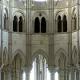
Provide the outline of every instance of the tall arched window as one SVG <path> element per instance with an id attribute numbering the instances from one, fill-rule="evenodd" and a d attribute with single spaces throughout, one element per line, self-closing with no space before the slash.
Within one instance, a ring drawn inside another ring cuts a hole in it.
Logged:
<path id="1" fill-rule="evenodd" d="M 16 32 L 17 32 L 17 23 L 18 21 L 17 16 L 14 16 L 13 25 L 13 31 Z"/>
<path id="2" fill-rule="evenodd" d="M 67 32 L 67 22 L 66 15 L 64 15 L 63 18 L 63 32 Z"/>
<path id="3" fill-rule="evenodd" d="M 76 23 L 77 19 L 75 15 L 74 20 L 74 30 L 76 30 Z"/>
<path id="4" fill-rule="evenodd" d="M 4 10 L 4 29 L 7 29 L 8 25 L 8 9 L 6 7 Z"/>
<path id="5" fill-rule="evenodd" d="M 23 19 L 21 15 L 19 18 L 19 32 L 22 32 L 23 24 Z"/>
<path id="6" fill-rule="evenodd" d="M 42 16 L 41 23 L 41 32 L 44 33 L 46 32 L 46 19 L 43 17 Z"/>
<path id="7" fill-rule="evenodd" d="M 50 80 L 50 74 L 48 70 L 48 66 L 46 58 L 42 55 L 38 54 L 40 55 L 37 55 L 34 59 L 32 66 L 32 69 L 30 75 L 30 80 Z"/>
<path id="8" fill-rule="evenodd" d="M 21 76 L 21 74 L 22 62 L 22 61 L 21 57 L 18 53 L 14 58 L 12 65 L 12 69 L 13 67 L 12 71 L 13 71 L 12 73 L 13 77 L 12 75 L 12 80 L 20 80 Z"/>
<path id="9" fill-rule="evenodd" d="M 62 32 L 62 25 L 61 16 L 59 15 L 57 20 L 58 22 L 58 32 Z"/>
<path id="10" fill-rule="evenodd" d="M 7 17 L 5 13 L 4 15 L 4 29 L 6 29 L 7 19 Z"/>
<path id="11" fill-rule="evenodd" d="M 40 31 L 40 22 L 38 17 L 35 18 L 34 30 L 35 33 L 39 33 Z"/>

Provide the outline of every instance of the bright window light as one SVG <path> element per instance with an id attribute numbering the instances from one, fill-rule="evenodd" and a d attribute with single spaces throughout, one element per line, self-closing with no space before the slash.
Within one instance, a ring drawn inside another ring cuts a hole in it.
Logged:
<path id="1" fill-rule="evenodd" d="M 27 73 L 23 72 L 23 80 L 26 80 L 26 74 Z"/>
<path id="2" fill-rule="evenodd" d="M 47 67 L 47 80 L 51 80 L 50 77 L 50 73 Z"/>
<path id="3" fill-rule="evenodd" d="M 55 72 L 55 77 L 54 75 L 55 79 L 55 80 L 59 80 L 59 76 L 58 72 Z"/>
<path id="4" fill-rule="evenodd" d="M 33 1 L 40 2 L 46 2 L 48 0 L 35 0 Z"/>
<path id="5" fill-rule="evenodd" d="M 30 73 L 30 80 L 34 80 L 34 75 L 35 77 L 34 72 L 34 62 L 33 65 L 32 69 Z"/>

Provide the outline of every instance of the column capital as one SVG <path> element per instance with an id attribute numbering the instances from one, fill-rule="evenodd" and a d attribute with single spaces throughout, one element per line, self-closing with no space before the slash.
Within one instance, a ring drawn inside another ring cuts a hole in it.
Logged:
<path id="1" fill-rule="evenodd" d="M 31 71 L 31 66 L 30 68 L 24 67 L 22 70 L 28 73 Z"/>
<path id="2" fill-rule="evenodd" d="M 51 73 L 55 72 L 59 70 L 59 67 L 49 67 L 48 69 Z"/>

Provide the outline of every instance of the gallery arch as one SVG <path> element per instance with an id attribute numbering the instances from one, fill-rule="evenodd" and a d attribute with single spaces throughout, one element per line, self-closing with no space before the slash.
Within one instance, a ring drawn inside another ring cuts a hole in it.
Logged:
<path id="1" fill-rule="evenodd" d="M 46 33 L 46 21 L 45 17 L 42 17 L 41 19 L 38 17 L 35 18 L 34 27 L 34 32 L 37 33 Z"/>
<path id="2" fill-rule="evenodd" d="M 19 18 L 19 32 L 20 32 L 24 31 L 22 30 L 23 26 L 23 19 L 21 15 Z"/>
<path id="3" fill-rule="evenodd" d="M 15 14 L 13 21 L 13 31 L 16 32 L 17 32 L 18 23 L 18 19 L 16 15 Z"/>
<path id="4" fill-rule="evenodd" d="M 59 15 L 58 14 L 57 23 L 58 32 L 67 32 L 67 19 L 66 15 L 64 15 L 62 20 L 61 21 L 61 16 Z"/>
<path id="5" fill-rule="evenodd" d="M 40 31 L 40 22 L 38 17 L 35 18 L 34 29 L 35 33 L 39 33 Z"/>
<path id="6" fill-rule="evenodd" d="M 67 32 L 67 19 L 65 14 L 63 17 L 63 32 Z"/>
<path id="7" fill-rule="evenodd" d="M 58 24 L 57 22 L 58 29 L 58 32 L 62 32 L 62 25 L 61 16 L 59 15 L 57 20 Z"/>
<path id="8" fill-rule="evenodd" d="M 42 16 L 41 23 L 41 32 L 44 33 L 46 32 L 46 19 L 43 17 Z"/>
<path id="9" fill-rule="evenodd" d="M 14 11 L 13 24 L 13 31 L 16 32 L 23 32 L 25 26 L 24 22 L 25 24 L 25 19 L 23 18 L 25 18 L 23 13 L 18 11 L 16 11 L 15 13 Z"/>

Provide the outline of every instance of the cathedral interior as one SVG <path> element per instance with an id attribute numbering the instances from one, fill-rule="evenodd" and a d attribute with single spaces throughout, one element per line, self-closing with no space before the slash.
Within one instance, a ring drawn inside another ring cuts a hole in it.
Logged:
<path id="1" fill-rule="evenodd" d="M 0 0 L 0 80 L 80 80 L 80 29 L 80 0 Z"/>

